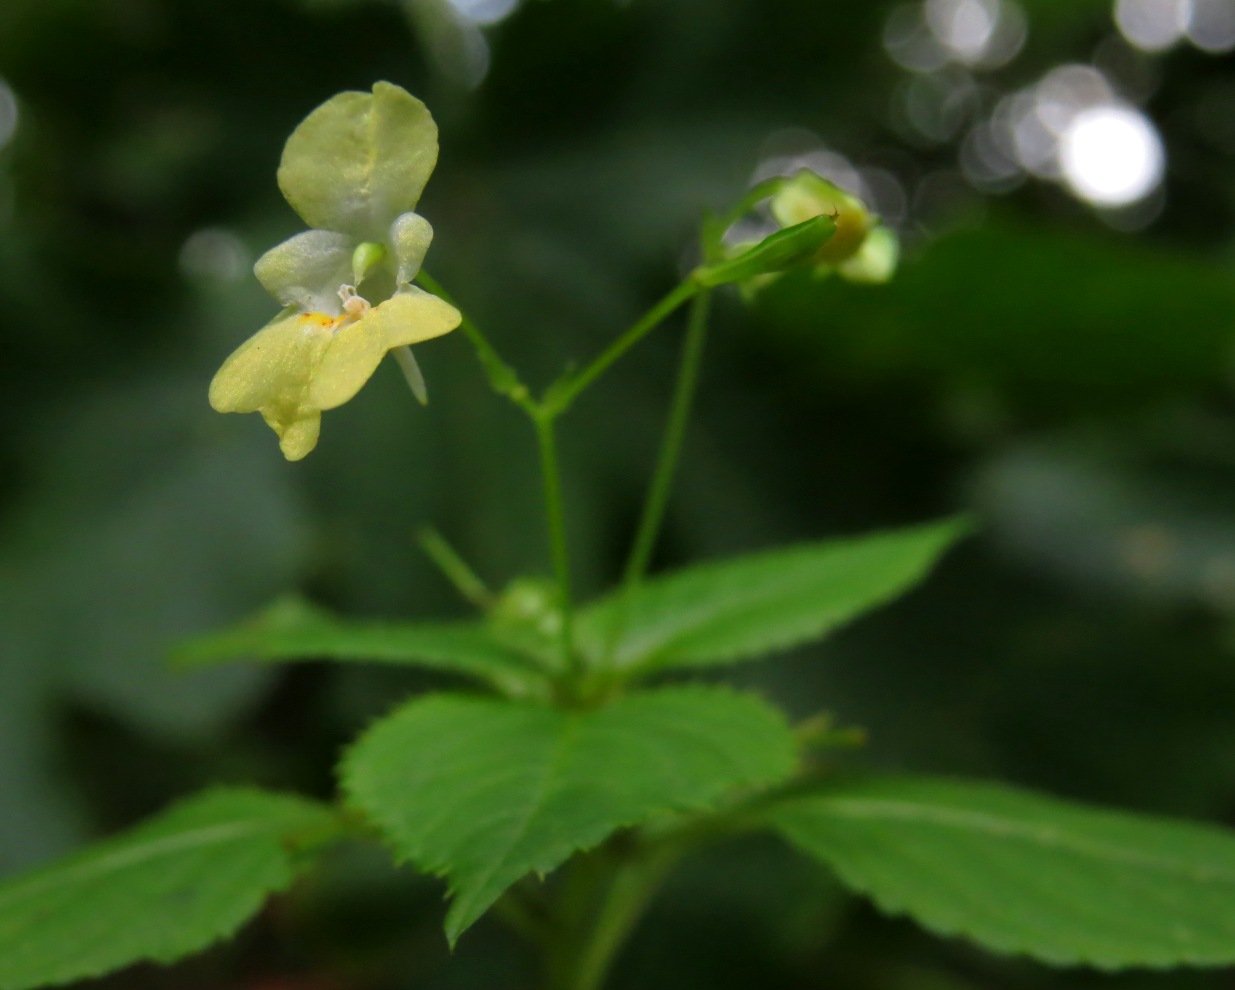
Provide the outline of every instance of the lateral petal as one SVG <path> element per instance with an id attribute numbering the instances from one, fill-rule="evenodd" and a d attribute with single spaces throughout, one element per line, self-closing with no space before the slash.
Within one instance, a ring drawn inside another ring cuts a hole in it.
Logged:
<path id="1" fill-rule="evenodd" d="M 265 289 L 281 303 L 297 307 L 304 312 L 337 309 L 337 293 L 341 285 L 350 281 L 354 240 L 347 235 L 327 230 L 309 230 L 296 235 L 264 253 L 255 264 L 254 273 Z"/>
<path id="2" fill-rule="evenodd" d="M 387 349 L 416 343 L 443 335 L 458 327 L 463 317 L 454 306 L 416 286 L 408 286 L 373 310 L 367 318 L 376 322 L 384 335 Z"/>

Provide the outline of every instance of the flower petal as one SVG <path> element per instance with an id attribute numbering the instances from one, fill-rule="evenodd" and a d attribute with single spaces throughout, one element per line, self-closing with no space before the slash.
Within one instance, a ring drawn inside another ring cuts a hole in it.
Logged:
<path id="1" fill-rule="evenodd" d="M 333 319 L 323 314 L 298 314 L 273 321 L 241 345 L 224 363 L 211 382 L 209 396 L 210 405 L 218 412 L 250 412 L 265 408 L 298 408 L 302 405 L 315 370 L 332 338 Z"/>
<path id="2" fill-rule="evenodd" d="M 390 243 L 394 250 L 396 269 L 396 280 L 399 285 L 410 283 L 418 273 L 433 237 L 433 230 L 428 221 L 414 212 L 401 214 L 392 224 L 388 235 Z"/>
<path id="3" fill-rule="evenodd" d="M 376 317 L 389 303 L 383 303 L 355 322 L 348 324 L 338 331 L 324 352 L 310 387 L 309 401 L 312 406 L 324 410 L 335 408 L 350 400 L 372 375 L 389 348 L 382 327 L 382 321 Z"/>
<path id="4" fill-rule="evenodd" d="M 303 458 L 316 447 L 320 431 L 321 416 L 319 411 L 311 409 L 303 409 L 285 417 L 282 411 L 272 411 L 262 410 L 262 414 L 267 424 L 275 431 L 279 438 L 280 449 L 288 461 L 297 461 Z"/>
<path id="5" fill-rule="evenodd" d="M 363 240 L 383 240 L 394 217 L 413 209 L 437 161 L 437 128 L 425 105 L 398 86 L 379 81 L 371 94 L 351 91 L 338 94 L 310 113 L 286 142 L 278 174 L 279 185 L 291 207 L 312 227 L 341 231 Z"/>
<path id="6" fill-rule="evenodd" d="M 303 311 L 330 311 L 338 307 L 337 293 L 341 285 L 350 280 L 354 240 L 345 234 L 324 230 L 309 230 L 294 236 L 263 254 L 254 266 L 254 273 L 265 289 L 283 304 L 295 306 Z"/>
<path id="7" fill-rule="evenodd" d="M 877 226 L 869 233 L 856 254 L 839 265 L 837 270 L 846 279 L 852 282 L 878 284 L 888 282 L 895 272 L 898 263 L 900 250 L 897 236 L 889 227 Z"/>
<path id="8" fill-rule="evenodd" d="M 377 320 L 385 336 L 387 349 L 413 344 L 443 335 L 458 327 L 462 319 L 461 313 L 453 306 L 438 297 L 415 286 L 408 286 L 372 311 L 368 318 Z"/>

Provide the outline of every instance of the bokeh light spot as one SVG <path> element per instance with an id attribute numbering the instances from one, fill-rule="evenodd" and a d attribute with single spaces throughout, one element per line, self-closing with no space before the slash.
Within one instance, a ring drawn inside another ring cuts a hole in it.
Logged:
<path id="1" fill-rule="evenodd" d="M 249 275 L 253 259 L 242 241 L 233 233 L 226 229 L 211 227 L 196 231 L 187 238 L 180 251 L 179 263 L 182 273 L 189 278 L 209 281 L 234 282 Z"/>
<path id="2" fill-rule="evenodd" d="M 1078 196 L 1098 206 L 1118 208 L 1144 199 L 1161 183 L 1165 165 L 1164 150 L 1157 130 L 1144 114 L 1131 107 L 1110 105 L 1091 108 L 1077 114 L 1060 139 L 1060 161 L 1065 182 Z"/>
<path id="3" fill-rule="evenodd" d="M 941 44 L 926 22 L 921 6 L 914 4 L 902 4 L 892 10 L 884 24 L 883 41 L 885 49 L 891 58 L 903 68 L 917 72 L 934 72 L 949 62 L 948 52 Z"/>
<path id="4" fill-rule="evenodd" d="M 1190 0 L 1117 0 L 1114 17 L 1119 30 L 1130 43 L 1144 51 L 1157 52 L 1167 50 L 1182 39 L 1188 26 L 1191 9 Z"/>
<path id="5" fill-rule="evenodd" d="M 994 67 L 1008 62 L 1022 47 L 1026 32 L 1026 20 L 1020 7 L 1011 0 L 925 0 L 923 19 L 930 32 L 953 60 L 974 67 Z"/>
<path id="6" fill-rule="evenodd" d="M 926 0 L 925 10 L 926 20 L 935 36 L 949 49 L 962 59 L 977 60 L 982 57 L 994 34 L 998 20 L 999 10 L 997 0 Z"/>
<path id="7" fill-rule="evenodd" d="M 1198 48 L 1212 54 L 1221 54 L 1235 49 L 1235 0 L 1191 0 L 1186 32 L 1188 39 Z"/>

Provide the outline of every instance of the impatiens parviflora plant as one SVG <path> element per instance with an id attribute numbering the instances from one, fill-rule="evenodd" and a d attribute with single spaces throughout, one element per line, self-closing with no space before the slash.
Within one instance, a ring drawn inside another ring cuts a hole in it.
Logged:
<path id="1" fill-rule="evenodd" d="M 1235 835 L 1220 828 L 1087 807 L 995 784 L 846 770 L 843 756 L 855 737 L 821 716 L 795 726 L 767 699 L 716 683 L 717 670 L 815 640 L 910 589 L 967 529 L 961 519 L 813 542 L 647 576 L 701 361 L 711 291 L 804 266 L 890 275 L 889 242 L 858 200 L 806 173 L 756 186 L 731 212 L 704 223 L 698 267 L 596 358 L 536 397 L 470 319 L 462 318 L 419 269 L 429 241 L 429 225 L 411 212 L 436 157 L 436 132 L 425 106 L 397 87 L 379 82 L 371 94 L 343 93 L 313 112 L 289 139 L 279 178 L 288 200 L 312 227 L 259 260 L 258 277 L 288 309 L 226 361 L 210 392 L 216 409 L 261 411 L 293 460 L 312 449 L 321 412 L 351 398 L 384 355 L 461 325 L 491 385 L 530 417 L 540 449 L 553 579 L 522 578 L 495 595 L 435 532 L 425 534 L 425 547 L 479 612 L 469 621 L 351 622 L 292 597 L 279 601 L 248 623 L 186 644 L 180 662 L 333 660 L 417 666 L 457 677 L 463 686 L 408 698 L 349 745 L 339 766 L 340 798 L 332 804 L 249 788 L 220 788 L 182 800 L 154 819 L 66 860 L 0 885 L 0 990 L 24 990 L 102 974 L 144 960 L 170 962 L 234 932 L 336 841 L 381 842 L 401 866 L 445 878 L 451 898 L 444 925 L 451 944 L 488 911 L 523 934 L 544 960 L 543 988 L 596 990 L 664 877 L 691 849 L 747 832 L 769 829 L 890 914 L 906 914 L 937 933 L 1053 964 L 1119 968 L 1235 964 Z M 687 304 L 683 357 L 659 457 L 624 572 L 615 590 L 581 607 L 573 601 L 555 439 L 556 420 L 616 359 Z M 740 251 L 722 243 L 725 230 L 767 200 L 783 229 Z"/>

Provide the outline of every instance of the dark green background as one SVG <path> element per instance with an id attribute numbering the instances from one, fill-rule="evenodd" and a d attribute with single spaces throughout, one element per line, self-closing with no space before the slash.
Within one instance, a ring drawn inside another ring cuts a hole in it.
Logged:
<path id="1" fill-rule="evenodd" d="M 1121 233 L 1055 186 L 1034 181 L 995 199 L 964 188 L 955 174 L 957 143 L 914 140 L 888 110 L 907 77 L 881 47 L 888 4 L 863 0 L 531 0 L 488 34 L 492 71 L 474 90 L 451 81 L 449 36 L 413 30 L 396 4 L 355 0 L 0 0 L 0 73 L 20 99 L 20 126 L 0 160 L 0 872 L 14 871 L 126 823 L 207 781 L 249 781 L 329 795 L 333 753 L 367 721 L 428 680 L 387 670 L 227 670 L 189 677 L 167 671 L 165 654 L 181 638 L 241 618 L 291 588 L 350 615 L 428 617 L 464 610 L 412 542 L 414 527 L 434 522 L 494 585 L 548 568 L 532 435 L 518 414 L 488 393 L 461 334 L 419 348 L 433 403 L 420 410 L 389 366 L 350 405 L 325 417 L 322 444 L 303 464 L 285 465 L 260 418 L 213 415 L 205 388 L 220 360 L 274 311 L 248 272 L 185 273 L 181 246 L 204 227 L 226 230 L 249 259 L 299 227 L 273 182 L 281 143 L 305 112 L 337 91 L 389 78 L 426 99 L 442 127 L 442 156 L 420 208 L 438 230 L 429 265 L 533 383 L 546 384 L 569 360 L 584 361 L 675 282 L 701 214 L 739 196 L 771 133 L 805 127 L 852 160 L 888 166 L 913 196 L 902 273 L 885 289 L 789 278 L 750 308 L 724 293 L 658 566 L 976 509 L 983 526 L 922 590 L 827 642 L 740 673 L 802 716 L 825 708 L 871 733 L 863 759 L 885 767 L 997 777 L 1096 802 L 1235 823 L 1235 410 L 1230 389 L 1235 368 L 1235 63 L 1186 48 L 1132 63 L 1170 154 L 1164 211 L 1147 229 Z M 614 988 L 824 987 L 863 990 L 1222 987 L 1231 974 L 1099 975 L 1051 970 L 930 938 L 842 896 L 823 873 L 767 842 L 702 854 L 663 896 L 617 971 Z M 98 986 L 307 990 L 534 987 L 525 958 L 494 922 L 481 923 L 449 960 L 440 931 L 441 889 L 351 850 L 232 943 L 170 972 L 142 966 Z M 581 587 L 592 594 L 617 573 L 658 437 L 678 345 L 676 323 L 652 338 L 583 399 L 563 427 L 570 535 Z M 989 101 L 1063 63 L 1085 61 L 1114 32 L 1106 0 L 1025 0 L 1030 43 L 1008 67 L 981 76 Z"/>

